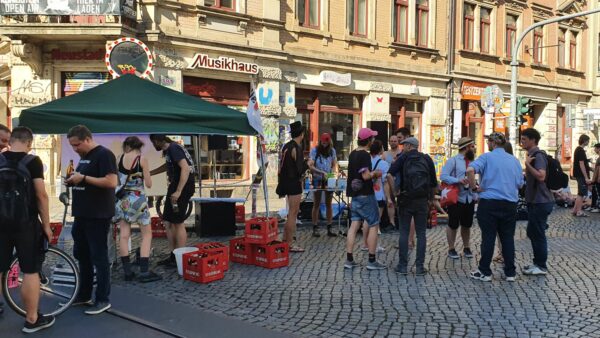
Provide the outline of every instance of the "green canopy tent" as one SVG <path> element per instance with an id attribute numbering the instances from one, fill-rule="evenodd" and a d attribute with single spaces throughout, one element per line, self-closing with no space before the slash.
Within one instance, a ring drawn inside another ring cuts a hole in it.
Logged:
<path id="1" fill-rule="evenodd" d="M 127 74 L 91 89 L 34 107 L 24 110 L 20 115 L 19 124 L 31 128 L 35 133 L 46 134 L 65 134 L 72 125 L 84 124 L 95 133 L 124 133 L 128 134 L 137 133 L 203 134 L 226 135 L 256 135 L 257 133 L 250 125 L 245 113 L 182 93 L 133 75 Z"/>

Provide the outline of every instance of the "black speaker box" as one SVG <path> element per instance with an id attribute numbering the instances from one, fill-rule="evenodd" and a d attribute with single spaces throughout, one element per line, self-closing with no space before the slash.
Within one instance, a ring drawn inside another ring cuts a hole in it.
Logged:
<path id="1" fill-rule="evenodd" d="M 208 150 L 228 150 L 227 137 L 226 135 L 209 135 L 208 138 Z"/>

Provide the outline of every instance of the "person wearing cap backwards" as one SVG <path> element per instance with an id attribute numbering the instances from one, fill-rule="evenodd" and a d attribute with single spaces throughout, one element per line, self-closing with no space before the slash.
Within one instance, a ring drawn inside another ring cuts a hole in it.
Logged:
<path id="1" fill-rule="evenodd" d="M 327 184 L 327 175 L 332 173 L 337 175 L 338 168 L 336 152 L 332 145 L 330 133 L 323 133 L 320 138 L 320 141 L 317 147 L 312 148 L 309 154 L 309 158 L 308 165 L 311 170 L 313 181 L 313 187 L 316 189 L 324 188 Z M 318 228 L 319 216 L 319 212 L 322 195 L 322 191 L 318 190 L 314 192 L 314 196 L 312 213 L 313 229 L 313 237 L 320 237 Z M 332 204 L 333 192 L 329 191 L 325 191 L 325 197 L 327 224 L 327 235 L 330 237 L 336 237 L 337 235 L 331 231 L 333 215 Z"/>
<path id="2" fill-rule="evenodd" d="M 372 181 L 382 177 L 382 172 L 379 170 L 372 170 L 372 166 L 370 152 L 370 147 L 375 137 L 378 133 L 368 128 L 361 128 L 358 133 L 358 147 L 349 154 L 348 173 L 347 196 L 352 198 L 351 203 L 351 225 L 347 234 L 346 257 L 344 268 L 351 269 L 358 266 L 353 257 L 353 249 L 357 231 L 364 221 L 368 224 L 368 233 L 362 236 L 367 236 L 368 248 L 368 257 L 367 270 L 379 270 L 386 269 L 386 266 L 380 263 L 376 259 L 376 254 L 379 225 L 379 212 Z"/>
<path id="3" fill-rule="evenodd" d="M 304 173 L 308 168 L 305 167 L 303 155 L 302 142 L 305 130 L 300 121 L 290 124 L 290 131 L 292 140 L 285 144 L 281 151 L 280 160 L 280 165 L 278 175 L 278 184 L 275 192 L 281 197 L 287 196 L 289 208 L 287 218 L 284 227 L 283 241 L 287 242 L 290 247 L 290 252 L 304 252 L 303 248 L 292 245 L 296 230 L 297 217 L 299 210 L 303 188 L 302 185 L 302 177 Z"/>
<path id="4" fill-rule="evenodd" d="M 524 184 L 523 168 L 517 158 L 507 153 L 503 147 L 506 142 L 506 137 L 501 133 L 495 132 L 488 136 L 487 142 L 490 152 L 481 155 L 474 161 L 470 163 L 467 169 L 467 176 L 471 190 L 476 190 L 475 173 L 480 175 L 479 201 L 477 213 L 477 217 L 481 232 L 481 256 L 478 269 L 470 273 L 471 278 L 482 281 L 488 282 L 492 280 L 492 271 L 490 267 L 495 246 L 496 234 L 500 237 L 504 262 L 504 270 L 506 281 L 514 282 L 516 278 L 514 237 L 515 232 L 518 196 L 518 191 Z"/>
<path id="5" fill-rule="evenodd" d="M 424 266 L 426 247 L 426 238 L 427 218 L 429 214 L 429 201 L 433 199 L 434 192 L 438 184 L 434 163 L 429 156 L 418 151 L 419 141 L 414 137 L 409 137 L 400 142 L 403 147 L 403 154 L 392 165 L 389 171 L 399 178 L 398 186 L 402 189 L 398 200 L 400 208 L 399 262 L 394 271 L 402 275 L 408 274 L 409 234 L 412 220 L 414 219 L 415 229 L 417 238 L 416 269 L 415 274 L 419 276 L 424 275 L 428 272 Z M 420 179 L 413 177 L 404 176 L 411 172 L 415 172 L 417 168 L 423 169 L 422 173 L 426 170 L 428 174 Z M 412 190 L 417 184 L 419 189 Z M 418 182 L 424 183 L 421 186 Z"/>
<path id="6" fill-rule="evenodd" d="M 448 253 L 448 257 L 459 260 L 460 256 L 455 249 L 455 244 L 458 228 L 461 228 L 461 235 L 463 243 L 463 253 L 466 258 L 472 258 L 473 256 L 470 246 L 470 234 L 473 221 L 475 203 L 474 194 L 468 186 L 468 180 L 466 177 L 466 171 L 469 163 L 473 161 L 475 156 L 475 150 L 473 138 L 463 137 L 458 141 L 459 154 L 449 159 L 443 167 L 440 178 L 446 184 L 456 185 L 459 191 L 458 204 L 448 206 L 449 221 L 447 231 L 447 240 L 449 248 Z"/>

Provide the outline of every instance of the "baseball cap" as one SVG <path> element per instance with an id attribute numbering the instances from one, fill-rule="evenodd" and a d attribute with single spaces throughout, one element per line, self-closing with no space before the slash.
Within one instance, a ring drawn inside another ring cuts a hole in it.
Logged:
<path id="1" fill-rule="evenodd" d="M 414 137 L 409 137 L 400 142 L 400 144 L 410 144 L 416 147 L 418 147 L 419 143 L 418 139 L 417 139 Z"/>
<path id="2" fill-rule="evenodd" d="M 320 140 L 322 142 L 330 142 L 331 140 L 331 135 L 328 133 L 323 133 L 322 135 L 321 133 Z"/>
<path id="3" fill-rule="evenodd" d="M 358 133 L 358 140 L 365 140 L 371 137 L 377 136 L 379 132 L 375 131 L 374 131 L 369 128 L 361 128 Z"/>
<path id="4" fill-rule="evenodd" d="M 506 139 L 505 135 L 499 132 L 494 132 L 484 137 L 492 141 L 497 144 L 502 145 L 506 143 Z"/>

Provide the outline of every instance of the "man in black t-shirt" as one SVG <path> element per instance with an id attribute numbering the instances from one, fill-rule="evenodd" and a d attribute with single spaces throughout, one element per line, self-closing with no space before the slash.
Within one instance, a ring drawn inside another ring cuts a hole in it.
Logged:
<path id="1" fill-rule="evenodd" d="M 72 212 L 74 219 L 72 234 L 74 242 L 73 253 L 79 264 L 81 279 L 82 283 L 76 299 L 73 305 L 92 305 L 93 273 L 96 267 L 97 286 L 95 304 L 84 313 L 92 315 L 102 313 L 111 307 L 109 300 L 110 288 L 110 272 L 107 241 L 112 217 L 115 213 L 115 189 L 118 184 L 117 168 L 115 156 L 109 149 L 95 143 L 90 130 L 82 124 L 71 128 L 67 135 L 70 144 L 75 152 L 79 154 L 81 158 L 73 175 L 66 180 L 67 185 L 72 186 L 73 197 Z"/>
<path id="2" fill-rule="evenodd" d="M 162 151 L 165 161 L 164 165 L 151 171 L 150 174 L 153 175 L 166 171 L 168 180 L 168 186 L 167 193 L 163 215 L 169 246 L 170 254 L 168 258 L 157 263 L 169 267 L 176 267 L 175 258 L 172 250 L 186 246 L 187 234 L 185 227 L 186 213 L 189 202 L 194 193 L 195 188 L 194 171 L 193 161 L 189 153 L 184 147 L 173 141 L 168 136 L 157 134 L 151 134 L 150 139 L 154 147 L 158 151 Z"/>
<path id="3" fill-rule="evenodd" d="M 583 201 L 587 196 L 589 187 L 592 182 L 589 176 L 590 169 L 588 160 L 584 149 L 589 143 L 590 137 L 584 134 L 579 137 L 579 146 L 575 149 L 573 157 L 574 157 L 573 166 L 573 175 L 577 181 L 578 187 L 578 193 L 572 213 L 574 216 L 583 217 L 588 216 L 582 211 Z"/>
<path id="4" fill-rule="evenodd" d="M 13 130 L 10 140 L 11 150 L 1 153 L 0 162 L 15 163 L 21 162 L 25 165 L 29 175 L 31 187 L 29 198 L 29 222 L 25 224 L 0 224 L 0 279 L 8 270 L 12 259 L 13 249 L 16 249 L 20 270 L 24 273 L 23 284 L 20 289 L 25 292 L 23 299 L 26 311 L 26 321 L 22 331 L 28 333 L 35 332 L 53 325 L 55 320 L 53 316 L 38 315 L 38 306 L 40 295 L 40 281 L 39 274 L 45 254 L 43 250 L 43 241 L 51 238 L 52 234 L 49 221 L 49 207 L 48 196 L 45 189 L 42 162 L 40 158 L 29 154 L 33 141 L 33 135 L 30 129 L 25 127 L 18 127 Z"/>
<path id="5" fill-rule="evenodd" d="M 375 137 L 378 133 L 368 128 L 361 128 L 358 134 L 358 147 L 349 154 L 348 173 L 347 196 L 352 197 L 351 206 L 351 220 L 352 222 L 347 234 L 346 260 L 343 268 L 351 269 L 359 265 L 353 259 L 353 249 L 357 231 L 365 221 L 369 226 L 368 234 L 362 234 L 367 237 L 368 249 L 369 254 L 367 269 L 372 270 L 381 270 L 386 268 L 384 264 L 379 263 L 376 259 L 377 240 L 379 227 L 379 210 L 373 187 L 373 181 L 381 177 L 383 173 L 379 170 L 372 171 L 371 160 L 369 149 Z"/>

